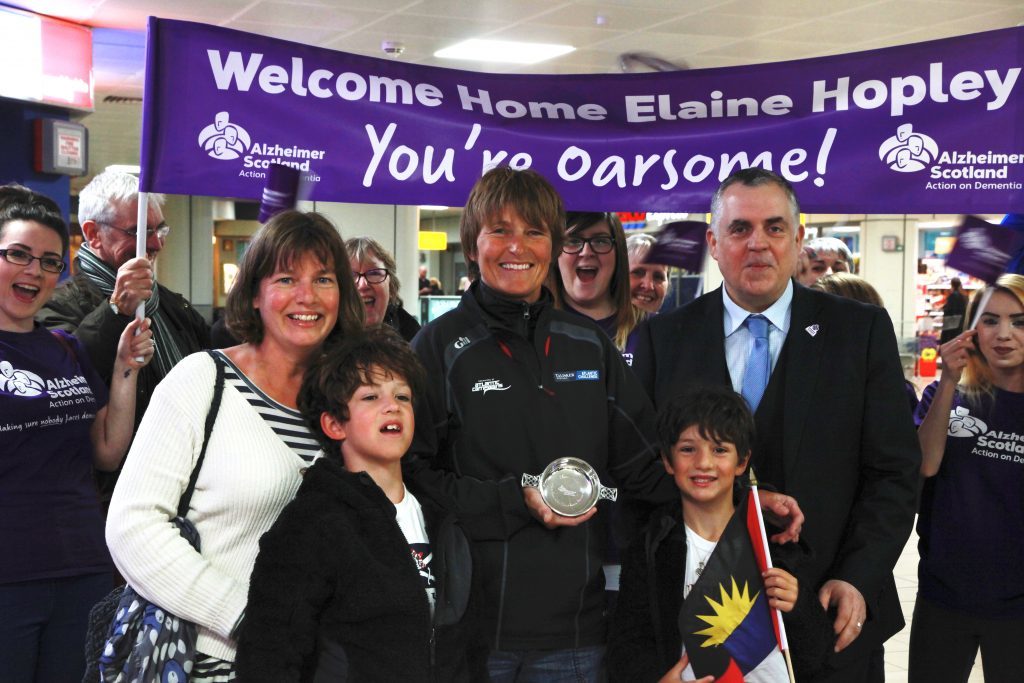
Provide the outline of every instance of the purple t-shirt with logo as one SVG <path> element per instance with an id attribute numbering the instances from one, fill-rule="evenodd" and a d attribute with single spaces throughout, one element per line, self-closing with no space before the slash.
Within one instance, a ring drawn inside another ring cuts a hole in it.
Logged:
<path id="1" fill-rule="evenodd" d="M 567 304 L 563 304 L 563 307 L 566 311 L 589 319 L 604 331 L 608 338 L 615 342 L 616 333 L 617 313 L 602 319 L 593 319 L 586 315 L 572 308 Z M 638 337 L 637 332 L 638 328 L 634 328 L 630 333 L 627 339 L 625 348 L 622 352 L 623 359 L 630 368 L 633 364 L 636 351 Z"/>
<path id="2" fill-rule="evenodd" d="M 938 474 L 925 480 L 918 523 L 920 539 L 919 590 L 923 597 L 946 607 L 992 618 L 1024 618 L 1024 433 L 1024 394 L 997 390 L 994 396 L 983 395 L 976 404 L 967 402 L 964 395 L 957 391 L 950 416 L 945 453 Z M 938 388 L 935 382 L 926 388 L 915 416 L 918 425 L 923 420 Z"/>
<path id="3" fill-rule="evenodd" d="M 93 450 L 89 433 L 97 412 L 108 402 L 108 390 L 91 365 L 85 351 L 74 337 L 60 332 L 60 338 L 37 324 L 30 333 L 0 332 L 0 549 L 0 584 L 109 571 L 111 562 L 104 541 L 102 517 L 92 478 Z"/>

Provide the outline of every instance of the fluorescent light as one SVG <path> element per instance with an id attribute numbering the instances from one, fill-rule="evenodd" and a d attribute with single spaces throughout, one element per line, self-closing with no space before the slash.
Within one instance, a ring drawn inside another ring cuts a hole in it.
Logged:
<path id="1" fill-rule="evenodd" d="M 441 211 L 446 210 L 450 207 L 441 205 L 421 205 L 417 207 L 421 210 L 432 211 Z"/>
<path id="2" fill-rule="evenodd" d="M 457 44 L 437 51 L 433 55 L 439 58 L 523 64 L 533 64 L 569 53 L 575 50 L 574 46 L 554 44 L 478 39 L 470 39 Z"/>
<path id="3" fill-rule="evenodd" d="M 829 227 L 823 228 L 828 230 L 831 233 L 855 233 L 859 232 L 860 228 L 855 226 L 836 226 L 834 227 Z"/>

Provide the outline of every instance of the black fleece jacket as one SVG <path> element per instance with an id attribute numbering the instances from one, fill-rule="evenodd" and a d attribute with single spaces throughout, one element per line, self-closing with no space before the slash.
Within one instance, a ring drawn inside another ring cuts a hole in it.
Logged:
<path id="1" fill-rule="evenodd" d="M 335 458 L 321 458 L 306 473 L 295 500 L 286 507 L 273 527 L 263 536 L 251 580 L 245 619 L 240 630 L 236 664 L 239 680 L 254 683 L 373 681 L 475 681 L 483 679 L 483 655 L 469 643 L 473 637 L 467 615 L 472 573 L 468 542 L 454 519 L 420 497 L 434 558 L 431 567 L 437 586 L 435 613 L 432 620 L 426 594 L 407 542 L 396 520 L 396 508 L 366 473 L 349 473 Z"/>
<path id="2" fill-rule="evenodd" d="M 416 480 L 430 496 L 453 501 L 473 545 L 475 573 L 481 586 L 481 613 L 486 637 L 496 650 L 562 649 L 604 644 L 606 633 L 602 565 L 605 552 L 607 509 L 580 526 L 549 530 L 532 518 L 524 503 L 521 482 L 523 473 L 538 474 L 554 459 L 565 456 L 581 457 L 595 468 L 603 482 L 619 487 L 619 497 L 661 503 L 679 496 L 661 465 L 652 442 L 654 412 L 644 392 L 607 336 L 592 321 L 553 308 L 548 291 L 534 304 L 504 299 L 478 280 L 463 296 L 458 307 L 424 327 L 411 344 L 427 370 L 429 389 L 416 408 L 416 434 L 407 461 L 406 481 Z"/>

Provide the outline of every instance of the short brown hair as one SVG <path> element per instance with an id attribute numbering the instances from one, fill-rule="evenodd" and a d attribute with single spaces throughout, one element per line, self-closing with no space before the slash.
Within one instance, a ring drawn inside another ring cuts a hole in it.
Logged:
<path id="1" fill-rule="evenodd" d="M 320 423 L 321 415 L 326 412 L 341 422 L 346 422 L 350 417 L 347 404 L 358 388 L 371 383 L 370 371 L 375 367 L 394 377 L 403 379 L 411 389 L 414 407 L 425 385 L 425 372 L 418 358 L 407 343 L 389 326 L 384 325 L 339 338 L 325 345 L 322 352 L 306 371 L 298 394 L 297 405 L 308 427 L 328 455 L 337 455 L 340 442 L 330 438 L 324 433 Z"/>
<path id="2" fill-rule="evenodd" d="M 813 284 L 810 288 L 824 291 L 845 298 L 882 307 L 884 306 L 882 299 L 875 288 L 864 279 L 850 273 L 842 272 L 837 272 L 822 277 Z"/>
<path id="3" fill-rule="evenodd" d="M 388 283 L 390 304 L 399 307 L 403 305 L 399 294 L 401 284 L 397 274 L 397 266 L 393 257 L 379 242 L 368 236 L 360 236 L 346 240 L 345 244 L 349 259 L 361 262 L 370 258 L 374 258 L 380 261 L 388 272 Z"/>
<path id="4" fill-rule="evenodd" d="M 327 218 L 318 213 L 289 210 L 277 214 L 257 232 L 241 262 L 235 283 L 228 295 L 225 312 L 227 326 L 235 336 L 246 342 L 257 344 L 263 341 L 264 329 L 260 313 L 253 305 L 262 280 L 275 272 L 281 266 L 289 266 L 306 255 L 311 255 L 333 270 L 339 286 L 339 310 L 334 332 L 346 335 L 362 330 L 364 309 L 356 291 L 344 243 L 339 232 Z"/>
<path id="5" fill-rule="evenodd" d="M 504 208 L 514 209 L 526 223 L 539 227 L 545 227 L 551 235 L 552 245 L 551 261 L 555 260 L 560 252 L 564 236 L 565 212 L 562 200 L 553 186 L 540 174 L 530 169 L 516 170 L 506 167 L 496 167 L 485 174 L 476 182 L 469 195 L 460 223 L 460 237 L 464 254 L 467 261 L 475 262 L 476 243 L 483 226 L 488 222 L 494 220 Z"/>

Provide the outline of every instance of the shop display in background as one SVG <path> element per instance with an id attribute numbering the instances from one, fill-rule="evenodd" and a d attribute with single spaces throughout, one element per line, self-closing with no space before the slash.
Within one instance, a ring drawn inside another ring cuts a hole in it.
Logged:
<path id="1" fill-rule="evenodd" d="M 969 297 L 984 285 L 981 281 L 966 274 L 946 268 L 944 257 L 935 256 L 918 259 L 918 273 L 915 281 L 917 293 L 916 310 L 918 351 L 927 348 L 936 348 L 943 328 L 943 307 L 951 290 L 950 282 L 954 278 L 959 278 L 962 283 L 962 292 Z"/>
<path id="2" fill-rule="evenodd" d="M 920 251 L 917 280 L 918 350 L 935 347 L 944 340 L 943 329 L 947 338 L 966 325 L 970 325 L 970 321 L 945 321 L 943 311 L 953 291 L 952 282 L 957 278 L 962 284 L 961 292 L 969 298 L 988 281 L 994 280 L 999 274 L 1012 268 L 1024 252 L 1024 233 L 1019 226 L 1020 222 L 1017 214 L 1010 214 L 997 221 L 978 216 L 963 216 L 958 225 L 922 226 L 919 245 Z M 950 310 L 957 311 L 957 307 L 951 305 Z"/>
<path id="3" fill-rule="evenodd" d="M 915 278 L 916 299 L 915 306 L 917 353 L 926 348 L 937 348 L 943 327 L 943 308 L 950 292 L 952 279 L 959 278 L 962 284 L 962 291 L 968 298 L 983 285 L 981 281 L 962 272 L 946 267 L 946 260 L 956 241 L 954 219 L 948 222 L 924 223 L 918 225 L 918 269 Z"/>

